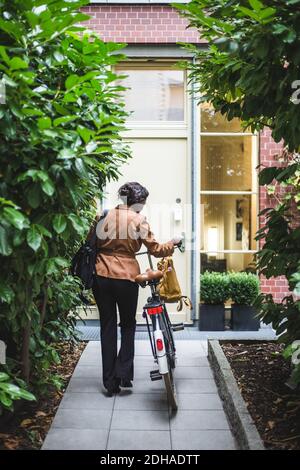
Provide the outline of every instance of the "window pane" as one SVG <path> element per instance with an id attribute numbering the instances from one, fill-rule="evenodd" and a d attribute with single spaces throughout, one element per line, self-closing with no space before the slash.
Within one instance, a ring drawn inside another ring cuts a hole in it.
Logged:
<path id="1" fill-rule="evenodd" d="M 256 273 L 254 256 L 249 253 L 244 254 L 240 253 L 236 253 L 228 254 L 229 253 L 219 254 L 216 258 L 211 257 L 204 253 L 201 253 L 201 273 L 208 271 L 224 272 L 229 271 L 236 271 L 234 272 L 244 271 Z"/>
<path id="2" fill-rule="evenodd" d="M 125 109 L 129 112 L 133 111 L 128 120 L 141 121 L 184 121 L 184 71 L 156 69 L 122 69 L 118 72 L 129 76 L 122 81 L 122 85 L 129 88 L 124 94 L 125 102 Z"/>
<path id="3" fill-rule="evenodd" d="M 209 256 L 213 258 L 219 259 L 219 255 L 216 252 L 224 250 L 256 250 L 256 243 L 254 239 L 256 231 L 256 195 L 201 195 L 201 215 L 200 222 L 201 232 L 200 236 L 201 250 L 209 252 Z"/>
<path id="4" fill-rule="evenodd" d="M 201 190 L 246 191 L 252 191 L 252 136 L 238 136 L 234 137 L 230 136 L 202 136 L 201 141 Z"/>
<path id="5" fill-rule="evenodd" d="M 216 112 L 208 103 L 203 103 L 201 106 L 201 132 L 235 132 L 239 133 L 240 132 L 244 132 L 239 119 L 235 118 L 229 122 L 220 112 Z"/>

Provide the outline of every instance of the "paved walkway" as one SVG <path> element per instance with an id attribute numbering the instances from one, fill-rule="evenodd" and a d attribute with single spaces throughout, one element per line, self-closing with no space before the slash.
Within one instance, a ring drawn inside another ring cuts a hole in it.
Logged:
<path id="1" fill-rule="evenodd" d="M 149 371 L 155 367 L 148 341 L 138 340 L 136 344 L 135 371 L 134 389 L 124 390 L 117 396 L 109 398 L 105 395 L 100 378 L 101 370 L 100 343 L 95 341 L 89 342 L 75 370 L 43 446 L 43 449 L 112 450 L 212 450 L 235 449 L 236 445 L 222 406 L 207 358 L 206 341 L 177 341 L 178 361 L 175 376 L 179 405 L 178 413 L 172 413 L 168 408 L 163 381 L 150 382 Z"/>

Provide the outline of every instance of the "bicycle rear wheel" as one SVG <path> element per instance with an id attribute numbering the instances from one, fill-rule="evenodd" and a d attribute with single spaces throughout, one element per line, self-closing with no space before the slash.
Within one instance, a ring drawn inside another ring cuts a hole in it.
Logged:
<path id="1" fill-rule="evenodd" d="M 168 402 L 172 410 L 175 411 L 178 409 L 176 390 L 174 381 L 173 372 L 175 366 L 173 354 L 173 344 L 165 333 L 164 337 L 166 353 L 167 357 L 168 367 L 168 373 L 163 375 L 166 390 L 167 394 Z"/>
<path id="2" fill-rule="evenodd" d="M 178 407 L 176 392 L 172 375 L 173 374 L 169 372 L 169 373 L 163 375 L 166 390 L 167 394 L 168 402 L 172 410 L 175 411 L 179 408 Z"/>

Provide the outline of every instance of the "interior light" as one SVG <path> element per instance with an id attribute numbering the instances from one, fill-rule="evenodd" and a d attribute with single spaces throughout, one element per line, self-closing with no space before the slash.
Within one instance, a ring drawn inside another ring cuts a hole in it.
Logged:
<path id="1" fill-rule="evenodd" d="M 207 244 L 208 248 L 209 256 L 215 256 L 217 255 L 218 245 L 218 228 L 216 227 L 209 227 L 208 230 L 208 242 Z"/>

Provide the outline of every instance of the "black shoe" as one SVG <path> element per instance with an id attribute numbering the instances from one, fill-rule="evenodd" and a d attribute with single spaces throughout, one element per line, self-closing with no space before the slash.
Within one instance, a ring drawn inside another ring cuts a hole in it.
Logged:
<path id="1" fill-rule="evenodd" d="M 111 397 L 116 394 L 119 394 L 121 391 L 120 387 L 115 387 L 111 389 L 107 389 L 107 396 L 110 397 Z"/>
<path id="2" fill-rule="evenodd" d="M 132 382 L 130 381 L 132 380 L 121 379 L 121 387 L 126 388 L 132 388 L 133 386 Z"/>

